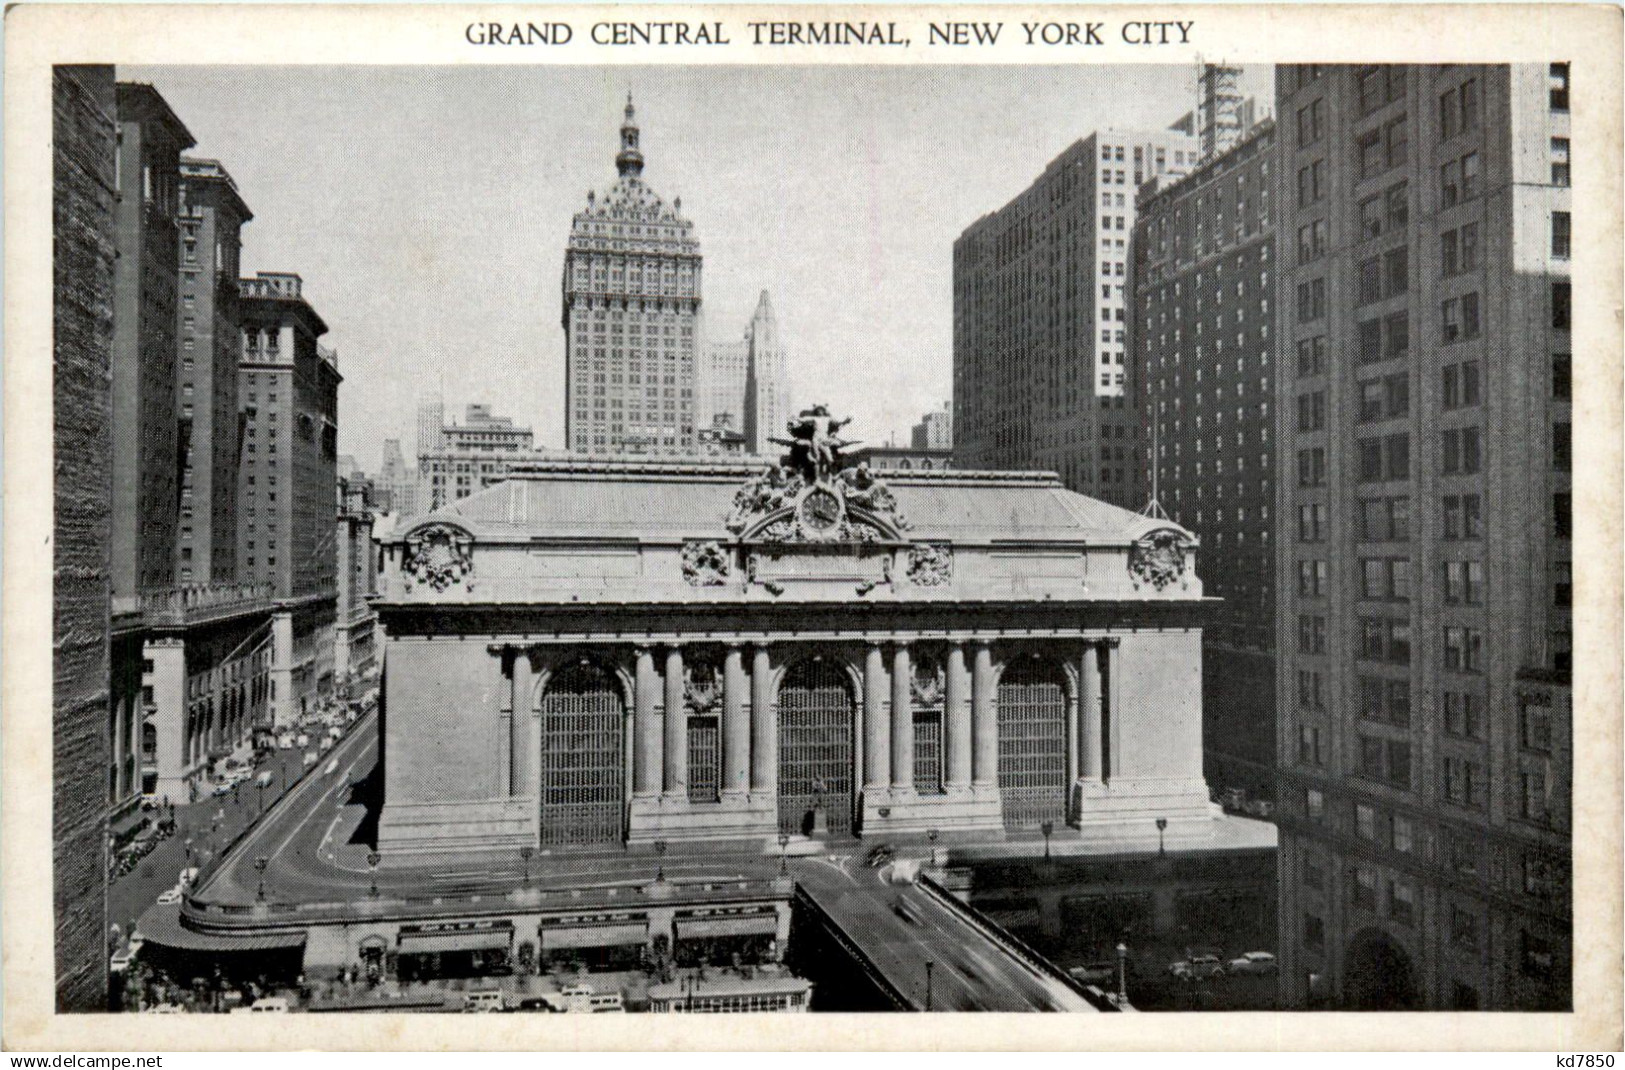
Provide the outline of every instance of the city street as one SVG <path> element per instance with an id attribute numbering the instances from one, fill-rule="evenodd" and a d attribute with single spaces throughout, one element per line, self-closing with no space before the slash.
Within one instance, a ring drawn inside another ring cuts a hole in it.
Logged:
<path id="1" fill-rule="evenodd" d="M 207 792 L 194 803 L 174 805 L 175 834 L 159 843 L 131 872 L 110 881 L 108 892 L 108 921 L 127 935 L 143 911 L 154 903 L 159 895 L 176 885 L 181 870 L 189 864 L 200 868 L 223 846 L 258 817 L 262 803 L 262 794 L 252 780 L 243 782 L 235 793 L 217 797 Z M 302 751 L 278 749 L 257 771 L 272 771 L 272 784 L 263 791 L 263 806 L 268 808 L 297 780 L 301 771 Z M 161 806 L 147 813 L 155 826 L 168 812 Z"/>

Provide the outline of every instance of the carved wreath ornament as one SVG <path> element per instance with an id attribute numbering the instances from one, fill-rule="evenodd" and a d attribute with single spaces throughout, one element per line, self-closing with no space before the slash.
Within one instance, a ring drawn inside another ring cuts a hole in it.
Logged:
<path id="1" fill-rule="evenodd" d="M 1137 583 L 1149 583 L 1159 591 L 1182 578 L 1185 571 L 1185 554 L 1188 543 L 1185 536 L 1174 530 L 1162 529 L 1150 533 L 1132 545 L 1129 556 L 1128 568 Z"/>
<path id="2" fill-rule="evenodd" d="M 947 584 L 952 580 L 953 560 L 951 547 L 943 545 L 926 545 L 912 546 L 908 553 L 906 573 L 911 583 L 918 586 L 939 586 Z"/>
<path id="3" fill-rule="evenodd" d="M 439 593 L 454 584 L 466 581 L 473 571 L 471 554 L 472 538 L 466 531 L 444 524 L 432 524 L 414 531 L 407 539 L 406 571 L 414 576 L 419 584 L 426 584 Z"/>
<path id="4" fill-rule="evenodd" d="M 729 555 L 717 540 L 684 543 L 682 550 L 682 568 L 685 581 L 691 586 L 700 587 L 724 586 L 730 571 Z"/>

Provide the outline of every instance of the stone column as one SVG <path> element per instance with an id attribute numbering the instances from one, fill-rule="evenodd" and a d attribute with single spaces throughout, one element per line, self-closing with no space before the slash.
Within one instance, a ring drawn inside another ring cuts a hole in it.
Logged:
<path id="1" fill-rule="evenodd" d="M 294 690 L 293 672 L 294 652 L 293 618 L 291 610 L 276 610 L 271 617 L 272 653 L 270 672 L 272 699 L 272 722 L 276 728 L 291 727 L 298 722 L 298 705 Z"/>
<path id="2" fill-rule="evenodd" d="M 685 690 L 683 657 L 680 646 L 673 644 L 667 648 L 664 685 L 664 745 L 663 790 L 667 800 L 685 800 L 687 788 L 686 712 L 684 704 Z"/>
<path id="3" fill-rule="evenodd" d="M 889 787 L 889 767 L 891 747 L 890 725 L 885 708 L 885 671 L 880 641 L 873 640 L 868 643 L 864 677 L 865 772 L 864 787 L 866 792 L 884 793 Z"/>
<path id="4" fill-rule="evenodd" d="M 515 656 L 511 647 L 492 647 L 491 652 L 497 655 L 499 661 L 498 668 L 503 680 L 499 713 L 499 727 L 497 745 L 498 795 L 505 798 L 513 795 L 513 732 L 514 698 L 511 683 L 512 666 Z"/>
<path id="5" fill-rule="evenodd" d="M 945 758 L 945 786 L 950 793 L 967 790 L 971 783 L 972 755 L 972 734 L 971 713 L 968 699 L 969 681 L 966 670 L 963 643 L 953 641 L 947 651 L 945 674 L 944 736 Z"/>
<path id="6" fill-rule="evenodd" d="M 750 724 L 744 708 L 746 688 L 740 642 L 731 642 L 726 645 L 724 661 L 723 705 L 721 729 L 723 750 L 723 771 L 722 792 L 741 796 L 749 791 L 750 784 Z"/>
<path id="7" fill-rule="evenodd" d="M 972 690 L 973 754 L 973 785 L 980 788 L 993 788 L 997 787 L 998 745 L 996 698 L 990 644 L 988 640 L 975 640 L 974 652 Z"/>
<path id="8" fill-rule="evenodd" d="M 515 652 L 513 662 L 511 704 L 512 708 L 511 783 L 514 794 L 540 797 L 540 713 L 532 698 L 533 684 L 533 670 L 529 651 L 521 648 Z"/>
<path id="9" fill-rule="evenodd" d="M 758 642 L 754 645 L 751 672 L 751 743 L 752 765 L 751 789 L 754 794 L 773 794 L 776 789 L 777 755 L 776 722 L 773 709 L 771 667 L 768 643 Z"/>
<path id="10" fill-rule="evenodd" d="M 1087 781 L 1100 781 L 1102 774 L 1102 706 L 1100 660 L 1103 655 L 1103 646 L 1096 641 L 1085 646 L 1081 664 L 1080 688 L 1081 692 L 1080 717 L 1080 776 Z"/>
<path id="11" fill-rule="evenodd" d="M 1123 724 L 1122 709 L 1119 701 L 1121 673 L 1120 640 L 1116 638 L 1108 638 L 1103 641 L 1102 657 L 1103 689 L 1104 699 L 1102 717 L 1103 735 L 1106 742 L 1104 765 L 1104 777 L 1109 780 L 1126 774 L 1121 761 Z"/>
<path id="12" fill-rule="evenodd" d="M 652 650 L 645 643 L 635 646 L 634 745 L 634 791 L 636 796 L 646 798 L 658 796 L 662 788 L 661 725 L 656 715 L 658 686 Z"/>
<path id="13" fill-rule="evenodd" d="M 891 782 L 894 791 L 911 791 L 914 787 L 914 742 L 911 686 L 912 682 L 911 660 L 908 642 L 895 643 L 892 679 L 891 754 Z"/>

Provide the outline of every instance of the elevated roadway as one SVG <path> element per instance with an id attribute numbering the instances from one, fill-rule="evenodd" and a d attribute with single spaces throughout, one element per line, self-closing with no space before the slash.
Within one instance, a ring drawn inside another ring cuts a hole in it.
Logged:
<path id="1" fill-rule="evenodd" d="M 870 868 L 853 856 L 829 855 L 801 858 L 792 865 L 800 904 L 817 912 L 832 936 L 848 950 L 902 1009 L 950 1011 L 950 1010 L 1091 1012 L 1097 1009 L 1063 974 L 930 883 L 891 883 L 892 867 Z M 932 964 L 927 990 L 927 962 Z"/>

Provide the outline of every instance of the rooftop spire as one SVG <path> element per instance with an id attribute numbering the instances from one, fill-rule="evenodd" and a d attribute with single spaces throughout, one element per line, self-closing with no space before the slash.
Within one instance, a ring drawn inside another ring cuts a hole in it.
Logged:
<path id="1" fill-rule="evenodd" d="M 639 131 L 635 121 L 635 112 L 630 91 L 625 108 L 625 117 L 621 130 L 621 148 L 615 160 L 619 174 L 623 177 L 639 177 L 643 168 L 644 160 L 639 148 Z"/>

